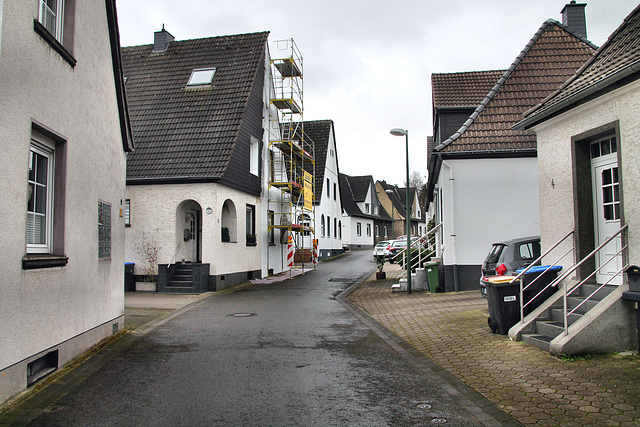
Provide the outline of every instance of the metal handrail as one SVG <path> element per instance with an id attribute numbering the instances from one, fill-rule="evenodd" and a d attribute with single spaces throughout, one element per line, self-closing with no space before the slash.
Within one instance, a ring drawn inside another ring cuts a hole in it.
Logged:
<path id="1" fill-rule="evenodd" d="M 524 299 L 524 291 L 542 276 L 544 273 L 535 278 L 530 284 L 523 288 L 523 281 L 520 279 L 532 268 L 546 256 L 568 238 L 575 233 L 575 229 L 572 230 L 556 243 L 548 249 L 509 282 L 511 284 L 518 280 L 520 280 L 520 316 L 521 322 L 524 318 L 524 309 L 530 302 L 535 300 L 538 296 L 551 286 L 551 284 L 548 285 L 525 304 L 523 303 Z M 567 255 L 574 250 L 573 245 L 572 245 L 571 249 L 563 254 L 563 255 L 545 270 L 545 273 L 552 267 L 554 266 Z"/>
<path id="2" fill-rule="evenodd" d="M 568 290 L 568 286 L 564 286 L 563 301 L 564 333 L 568 336 L 568 316 L 573 313 L 575 309 L 568 313 L 567 310 L 568 305 L 567 301 L 568 295 L 576 290 L 589 278 L 621 253 L 627 248 L 627 244 L 623 248 L 611 257 L 596 270 L 593 274 L 589 276 L 577 285 Z M 617 232 L 607 239 L 589 254 L 559 277 L 552 284 L 558 283 L 563 280 L 578 269 L 584 262 L 592 257 L 617 237 L 628 228 L 628 224 L 624 224 Z M 619 271 L 608 280 L 605 285 L 609 283 L 612 279 L 621 273 L 624 269 L 624 266 L 623 269 Z M 580 304 L 580 305 L 589 300 L 595 293 L 595 291 Z M 598 290 L 602 288 L 603 284 Z"/>
<path id="3" fill-rule="evenodd" d="M 394 259 L 398 259 L 402 253 L 405 262 L 407 262 L 408 254 L 408 250 L 416 246 L 421 245 L 423 241 L 427 241 L 427 248 L 419 248 L 417 256 L 411 256 L 411 265 L 413 265 L 414 260 L 418 258 L 418 265 L 422 265 L 423 261 L 437 254 L 437 249 L 438 235 L 433 235 L 433 243 L 431 243 L 429 235 L 441 231 L 443 223 L 441 222 L 425 233 L 413 242 L 411 242 L 411 236 L 407 236 L 408 245 L 397 253 Z M 406 279 L 406 267 L 399 276 Z M 424 251 L 419 249 L 425 249 Z"/>
<path id="4" fill-rule="evenodd" d="M 179 244 L 177 246 L 173 256 L 170 261 L 168 265 L 167 264 L 167 269 L 168 269 L 175 259 L 176 256 L 182 244 L 182 242 L 179 242 Z"/>

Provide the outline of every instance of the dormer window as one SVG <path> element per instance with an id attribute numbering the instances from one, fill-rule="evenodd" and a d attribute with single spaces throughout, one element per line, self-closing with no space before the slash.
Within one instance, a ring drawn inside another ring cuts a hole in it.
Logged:
<path id="1" fill-rule="evenodd" d="M 216 69 L 214 68 L 208 68 L 204 69 L 194 69 L 191 75 L 187 84 L 188 87 L 192 87 L 201 86 L 211 85 Z"/>

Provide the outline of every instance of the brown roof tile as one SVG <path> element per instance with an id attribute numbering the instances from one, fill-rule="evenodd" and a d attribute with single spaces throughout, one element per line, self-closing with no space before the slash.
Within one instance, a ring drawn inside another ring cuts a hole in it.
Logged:
<path id="1" fill-rule="evenodd" d="M 550 108 L 571 97 L 608 79 L 640 60 L 640 6 L 637 6 L 616 30 L 612 34 L 601 48 L 569 79 L 557 90 L 535 107 L 525 114 L 529 117 L 534 116 L 544 110 Z"/>
<path id="2" fill-rule="evenodd" d="M 490 71 L 480 71 L 449 73 L 442 73 L 432 74 L 432 95 L 434 108 L 449 107 L 471 106 L 475 107 L 480 103 L 502 75 L 504 74 L 505 70 L 494 70 Z"/>
<path id="3" fill-rule="evenodd" d="M 535 150 L 536 146 L 535 134 L 531 131 L 512 131 L 511 126 L 520 120 L 524 112 L 538 103 L 565 82 L 594 52 L 594 48 L 585 40 L 568 31 L 566 27 L 554 20 L 547 20 L 525 48 L 472 115 L 472 122 L 439 146 L 435 150 L 452 152 Z"/>

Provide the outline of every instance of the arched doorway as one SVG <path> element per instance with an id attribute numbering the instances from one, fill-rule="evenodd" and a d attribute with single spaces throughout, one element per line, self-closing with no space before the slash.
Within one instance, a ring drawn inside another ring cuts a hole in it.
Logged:
<path id="1" fill-rule="evenodd" d="M 176 260 L 179 261 L 183 260 L 188 262 L 197 263 L 202 261 L 202 209 L 198 202 L 191 200 L 185 200 L 178 205 L 176 212 L 176 245 L 177 251 Z"/>

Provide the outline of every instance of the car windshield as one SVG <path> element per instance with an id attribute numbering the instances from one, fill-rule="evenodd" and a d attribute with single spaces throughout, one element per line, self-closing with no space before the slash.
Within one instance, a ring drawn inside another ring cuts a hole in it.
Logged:
<path id="1" fill-rule="evenodd" d="M 405 247 L 407 244 L 406 240 L 402 241 L 395 241 L 393 245 L 395 247 Z"/>
<path id="2" fill-rule="evenodd" d="M 498 260 L 501 254 L 501 253 L 505 247 L 506 246 L 498 244 L 493 246 L 485 261 L 488 264 L 493 264 L 497 263 Z"/>
<path id="3" fill-rule="evenodd" d="M 376 248 L 382 248 L 388 246 L 389 243 L 387 242 L 381 242 L 376 245 Z"/>

